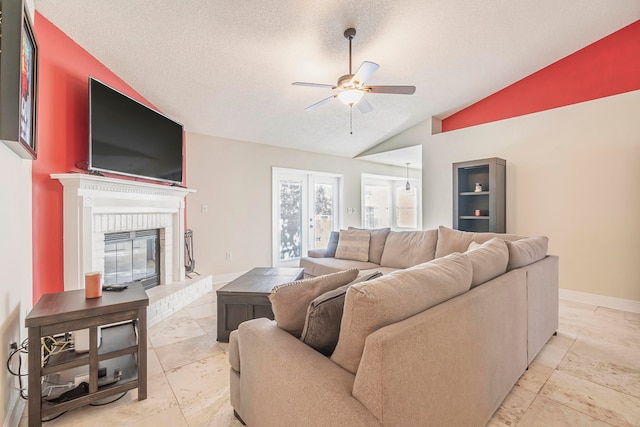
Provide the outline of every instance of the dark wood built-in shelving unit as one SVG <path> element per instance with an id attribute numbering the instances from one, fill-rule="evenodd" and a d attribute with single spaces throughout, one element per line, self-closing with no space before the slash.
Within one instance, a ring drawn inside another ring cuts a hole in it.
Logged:
<path id="1" fill-rule="evenodd" d="M 480 232 L 506 232 L 506 160 L 498 158 L 483 159 L 463 162 L 453 163 L 453 228 L 465 231 Z M 482 191 L 478 192 L 474 191 L 477 182 L 482 186 Z M 480 215 L 475 214 L 476 210 L 480 210 Z"/>

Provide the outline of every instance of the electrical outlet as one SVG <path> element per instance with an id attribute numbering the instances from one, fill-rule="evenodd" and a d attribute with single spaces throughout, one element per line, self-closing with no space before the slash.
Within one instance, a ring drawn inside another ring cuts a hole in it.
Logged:
<path id="1" fill-rule="evenodd" d="M 208 205 L 206 204 L 202 204 L 201 207 L 201 212 L 203 213 L 207 213 L 208 211 Z"/>
<path id="2" fill-rule="evenodd" d="M 226 254 L 226 260 L 232 260 L 232 256 L 233 256 L 231 251 L 227 251 Z"/>
<path id="3" fill-rule="evenodd" d="M 17 342 L 13 341 L 12 340 L 9 344 L 9 348 L 12 350 L 17 350 L 18 348 Z"/>

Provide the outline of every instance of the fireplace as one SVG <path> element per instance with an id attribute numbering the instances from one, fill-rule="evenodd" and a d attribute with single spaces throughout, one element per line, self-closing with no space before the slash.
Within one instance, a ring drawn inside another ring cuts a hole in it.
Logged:
<path id="1" fill-rule="evenodd" d="M 160 229 L 152 230 L 139 230 L 124 232 L 105 233 L 104 264 L 104 284 L 125 284 L 135 282 L 141 282 L 145 290 L 160 284 Z"/>
<path id="2" fill-rule="evenodd" d="M 78 173 L 52 174 L 52 178 L 59 180 L 64 186 L 63 214 L 64 218 L 64 290 L 84 289 L 84 273 L 98 271 L 102 272 L 106 284 L 107 274 L 111 274 L 108 266 L 106 241 L 112 233 L 123 233 L 122 236 L 142 236 L 150 230 L 158 234 L 155 255 L 144 254 L 146 261 L 153 260 L 158 271 L 156 279 L 160 285 L 182 281 L 185 277 L 184 256 L 184 217 L 185 197 L 194 190 L 167 185 L 103 177 Z M 135 267 L 132 267 L 131 277 L 133 280 Z M 141 260 L 136 264 L 141 270 Z M 149 245 L 148 241 L 139 244 Z"/>

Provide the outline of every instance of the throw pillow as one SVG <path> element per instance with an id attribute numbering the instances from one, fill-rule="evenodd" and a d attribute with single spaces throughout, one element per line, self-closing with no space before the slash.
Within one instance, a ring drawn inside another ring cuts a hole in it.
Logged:
<path id="1" fill-rule="evenodd" d="M 526 238 L 512 242 L 507 242 L 508 251 L 509 253 L 509 260 L 507 270 L 511 270 L 525 266 L 537 261 L 545 257 L 548 249 L 548 238 L 544 236 L 539 236 L 537 237 Z"/>
<path id="2" fill-rule="evenodd" d="M 369 257 L 368 261 L 373 263 L 380 264 L 383 252 L 387 238 L 391 230 L 390 228 L 383 228 L 379 229 L 365 229 L 370 233 L 369 252 Z M 364 230 L 353 227 L 349 227 L 349 230 Z"/>
<path id="3" fill-rule="evenodd" d="M 473 288 L 494 278 L 506 272 L 507 266 L 509 259 L 509 253 L 506 242 L 498 238 L 493 238 L 480 245 L 472 241 L 466 254 L 470 257 L 473 270 L 473 276 L 471 286 Z M 475 244 L 476 248 L 472 249 Z"/>
<path id="4" fill-rule="evenodd" d="M 436 246 L 438 239 L 438 230 L 413 231 L 391 232 L 387 238 L 382 256 L 380 265 L 384 267 L 401 268 L 407 268 L 433 260 L 435 256 Z"/>
<path id="5" fill-rule="evenodd" d="M 388 325 L 401 321 L 469 290 L 472 278 L 472 266 L 467 254 L 456 254 L 437 263 L 429 262 L 403 270 L 398 270 L 373 281 L 350 286 L 346 294 L 344 309 L 338 343 L 330 359 L 355 375 L 361 359 L 367 337 L 374 332 Z"/>
<path id="6" fill-rule="evenodd" d="M 318 296 L 351 282 L 358 276 L 358 269 L 352 267 L 352 269 L 321 276 L 300 280 L 274 287 L 269 297 L 276 322 L 279 327 L 297 337 L 300 337 L 304 325 L 307 308 L 311 301 Z"/>
<path id="7" fill-rule="evenodd" d="M 329 258 L 331 257 L 335 257 L 336 251 L 338 245 L 339 237 L 339 232 L 337 231 L 332 231 L 328 242 L 327 247 L 325 250 L 325 257 Z"/>
<path id="8" fill-rule="evenodd" d="M 481 244 L 495 237 L 508 241 L 514 241 L 525 237 L 517 235 L 501 233 L 485 232 L 469 232 L 452 229 L 442 226 L 438 227 L 438 236 L 435 257 L 439 258 L 455 252 L 465 252 L 468 248 L 470 243 L 474 241 Z"/>
<path id="9" fill-rule="evenodd" d="M 339 239 L 336 251 L 335 258 L 367 262 L 369 259 L 369 248 L 370 234 L 368 231 L 358 230 L 341 230 L 339 234 Z"/>
<path id="10" fill-rule="evenodd" d="M 303 342 L 326 356 L 330 356 L 333 352 L 338 340 L 344 304 L 345 295 L 349 286 L 366 281 L 382 276 L 382 273 L 377 271 L 362 276 L 350 283 L 316 297 L 309 305 L 306 316 L 304 328 L 300 338 Z"/>

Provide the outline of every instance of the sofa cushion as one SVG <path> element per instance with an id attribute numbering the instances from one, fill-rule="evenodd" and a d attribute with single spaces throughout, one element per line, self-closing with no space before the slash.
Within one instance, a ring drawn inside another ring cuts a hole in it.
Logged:
<path id="1" fill-rule="evenodd" d="M 442 226 L 441 225 L 438 229 L 437 245 L 434 257 L 439 258 L 455 252 L 465 252 L 468 248 L 470 243 L 474 241 L 481 244 L 495 237 L 499 238 L 506 241 L 514 241 L 525 237 L 513 234 L 487 232 L 483 233 L 469 232 L 457 230 Z"/>
<path id="2" fill-rule="evenodd" d="M 480 245 L 475 242 L 471 242 L 469 249 L 466 253 L 470 258 L 473 270 L 473 276 L 471 286 L 473 288 L 494 278 L 506 272 L 507 266 L 509 259 L 509 253 L 506 242 L 499 238 L 493 238 Z"/>
<path id="3" fill-rule="evenodd" d="M 350 286 L 346 294 L 343 316 L 337 346 L 330 359 L 355 375 L 364 349 L 366 338 L 373 332 L 383 327 L 405 319 L 469 290 L 472 278 L 472 268 L 470 258 L 465 254 L 455 254 L 445 260 L 426 263 L 392 273 L 364 283 Z"/>
<path id="4" fill-rule="evenodd" d="M 390 228 L 370 229 L 361 229 L 353 227 L 349 227 L 349 230 L 365 230 L 370 233 L 369 252 L 369 257 L 368 261 L 378 264 L 380 264 L 387 237 L 391 230 Z"/>
<path id="5" fill-rule="evenodd" d="M 340 325 L 342 317 L 345 295 L 349 286 L 376 278 L 383 274 L 376 271 L 357 278 L 351 283 L 325 293 L 315 298 L 309 305 L 307 310 L 304 328 L 300 338 L 304 343 L 310 346 L 326 356 L 330 356 L 333 352 L 337 343 L 340 330 Z"/>
<path id="6" fill-rule="evenodd" d="M 438 236 L 438 230 L 415 231 L 403 231 L 399 232 L 391 231 L 387 237 L 381 259 L 380 265 L 384 267 L 401 268 L 406 268 L 420 264 L 434 259 L 435 255 Z"/>
<path id="7" fill-rule="evenodd" d="M 322 294 L 351 282 L 358 276 L 358 270 L 354 268 L 349 270 L 312 278 L 300 280 L 274 287 L 269 297 L 274 315 L 275 320 L 279 328 L 287 331 L 296 337 L 300 337 L 305 321 L 307 307 L 313 299 Z"/>
<path id="8" fill-rule="evenodd" d="M 509 254 L 509 261 L 507 266 L 507 270 L 511 270 L 531 264 L 545 257 L 548 249 L 548 238 L 544 236 L 539 236 L 537 237 L 526 238 L 512 242 L 507 242 L 507 246 Z"/>
<path id="9" fill-rule="evenodd" d="M 330 236 L 324 255 L 326 257 L 335 257 L 339 239 L 339 232 L 337 231 L 331 231 Z"/>
<path id="10" fill-rule="evenodd" d="M 373 270 L 379 268 L 379 265 L 369 262 L 364 262 L 349 260 L 345 260 L 334 258 L 320 258 L 304 257 L 300 259 L 299 267 L 304 268 L 305 278 L 310 277 L 315 277 L 335 272 L 347 270 L 352 268 L 356 268 L 360 270 Z"/>
<path id="11" fill-rule="evenodd" d="M 369 250 L 370 234 L 368 231 L 360 230 L 340 230 L 339 239 L 336 251 L 335 258 L 360 261 L 365 262 L 369 260 Z"/>

